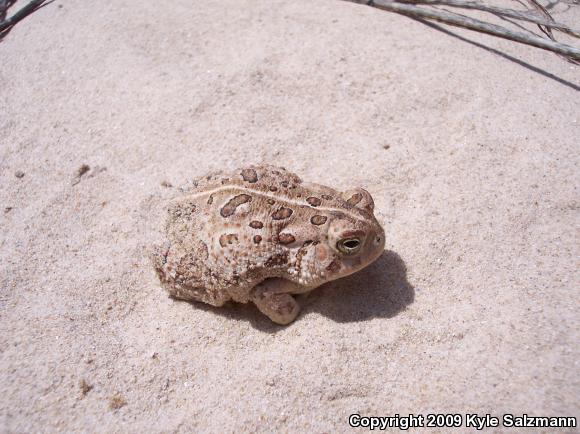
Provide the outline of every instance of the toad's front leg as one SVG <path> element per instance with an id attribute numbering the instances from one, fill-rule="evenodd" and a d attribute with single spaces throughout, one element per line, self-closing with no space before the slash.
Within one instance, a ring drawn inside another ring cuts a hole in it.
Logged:
<path id="1" fill-rule="evenodd" d="M 285 326 L 295 320 L 300 311 L 299 305 L 291 294 L 296 293 L 303 292 L 303 289 L 297 284 L 287 280 L 278 278 L 267 279 L 254 287 L 251 293 L 250 298 L 260 311 L 266 315 L 274 322 Z"/>

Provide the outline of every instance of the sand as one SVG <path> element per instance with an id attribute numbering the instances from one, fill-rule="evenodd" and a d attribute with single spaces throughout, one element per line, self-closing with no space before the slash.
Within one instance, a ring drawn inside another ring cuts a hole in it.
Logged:
<path id="1" fill-rule="evenodd" d="M 0 47 L 0 432 L 347 432 L 349 414 L 380 416 L 438 413 L 555 416 L 580 416 L 578 169 L 580 134 L 579 69 L 547 52 L 459 30 L 446 33 L 401 16 L 336 1 L 249 1 L 191 2 L 85 1 L 56 1 L 19 24 Z M 182 183 L 216 169 L 232 169 L 252 162 L 283 165 L 306 179 L 344 189 L 361 185 L 374 195 L 378 217 L 387 231 L 387 251 L 376 263 L 355 275 L 323 286 L 308 298 L 299 319 L 288 327 L 276 326 L 249 304 L 218 309 L 171 300 L 161 289 L 145 252 L 161 235 L 165 203 Z M 579 18 L 578 10 L 570 10 L 568 21 Z"/>

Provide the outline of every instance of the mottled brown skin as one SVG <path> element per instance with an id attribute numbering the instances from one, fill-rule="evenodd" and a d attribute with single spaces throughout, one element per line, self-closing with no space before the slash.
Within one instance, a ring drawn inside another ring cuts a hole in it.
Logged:
<path id="1" fill-rule="evenodd" d="M 167 241 L 164 246 L 155 248 L 153 257 L 155 267 L 163 287 L 175 298 L 200 301 L 219 307 L 229 300 L 245 303 L 252 301 L 259 309 L 276 323 L 287 324 L 295 319 L 300 309 L 293 295 L 308 292 L 324 283 L 353 273 L 368 265 L 380 256 L 384 248 L 384 231 L 373 215 L 374 205 L 372 198 L 366 190 L 359 188 L 342 193 L 331 188 L 316 184 L 303 182 L 298 176 L 277 166 L 251 166 L 228 173 L 216 173 L 203 178 L 182 189 L 182 195 L 170 203 L 166 227 Z"/>

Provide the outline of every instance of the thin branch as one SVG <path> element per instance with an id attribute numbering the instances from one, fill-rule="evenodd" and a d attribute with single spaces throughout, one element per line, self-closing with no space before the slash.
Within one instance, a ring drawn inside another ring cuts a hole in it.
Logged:
<path id="1" fill-rule="evenodd" d="M 342 0 L 348 2 L 368 5 L 383 10 L 397 13 L 409 16 L 432 20 L 455 26 L 464 28 L 521 43 L 557 53 L 566 56 L 566 58 L 576 63 L 580 64 L 580 50 L 572 46 L 542 38 L 543 37 L 513 31 L 504 27 L 468 17 L 458 15 L 453 13 L 424 8 L 409 4 L 401 3 L 390 0 Z"/>
<path id="2" fill-rule="evenodd" d="M 5 20 L 8 8 L 14 4 L 16 0 L 0 0 L 0 42 L 9 33 L 16 24 L 39 9 L 53 2 L 55 0 L 32 0 L 26 5 L 9 18 Z"/>
<path id="3" fill-rule="evenodd" d="M 549 21 L 554 22 L 553 18 L 545 8 L 536 0 L 528 0 L 528 3 L 532 5 L 535 9 Z M 541 25 L 538 24 L 539 29 L 547 36 L 554 41 L 555 39 L 553 35 L 549 26 Z"/>
<path id="4" fill-rule="evenodd" d="M 574 29 L 564 24 L 555 22 L 551 17 L 544 19 L 538 17 L 532 14 L 528 11 L 519 11 L 511 9 L 505 9 L 492 6 L 488 6 L 479 2 L 459 0 L 395 0 L 400 3 L 418 4 L 433 5 L 439 5 L 484 11 L 495 15 L 513 18 L 526 21 L 550 28 L 556 29 L 576 37 L 580 37 L 580 29 Z"/>
<path id="5" fill-rule="evenodd" d="M 509 18 L 505 16 L 497 15 L 496 16 L 501 20 L 511 24 L 521 30 L 528 33 L 533 34 L 535 35 L 534 31 L 531 30 L 526 27 L 515 19 Z"/>
<path id="6" fill-rule="evenodd" d="M 0 0 L 0 21 L 4 20 L 7 14 L 8 9 L 14 4 L 16 0 Z"/>

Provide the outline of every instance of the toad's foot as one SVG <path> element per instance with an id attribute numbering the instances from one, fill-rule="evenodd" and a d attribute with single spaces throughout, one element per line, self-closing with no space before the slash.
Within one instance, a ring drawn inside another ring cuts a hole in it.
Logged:
<path id="1" fill-rule="evenodd" d="M 251 299 L 261 312 L 268 316 L 274 322 L 285 326 L 295 320 L 300 311 L 300 307 L 294 298 L 290 293 L 295 292 L 296 284 L 283 279 L 269 279 L 257 285 L 252 292 Z"/>

